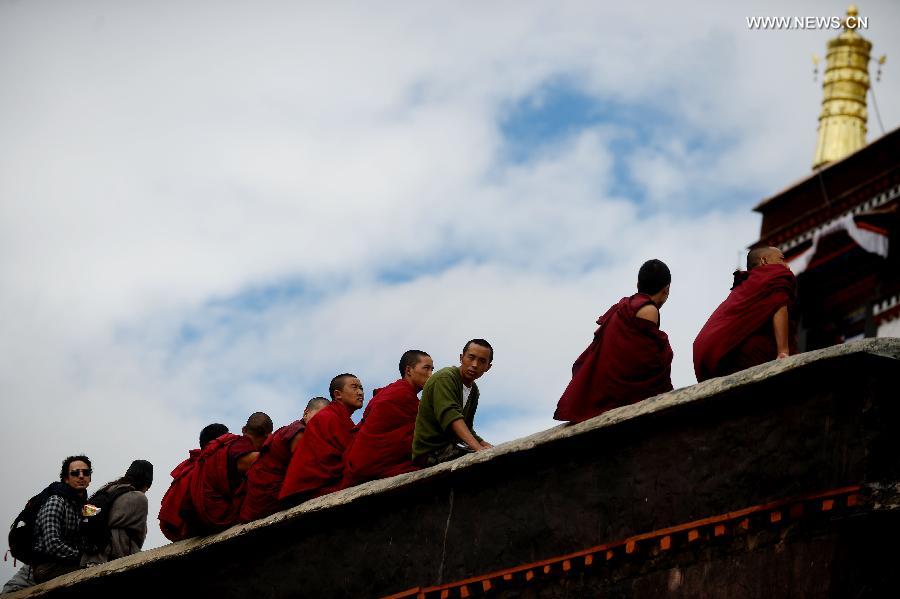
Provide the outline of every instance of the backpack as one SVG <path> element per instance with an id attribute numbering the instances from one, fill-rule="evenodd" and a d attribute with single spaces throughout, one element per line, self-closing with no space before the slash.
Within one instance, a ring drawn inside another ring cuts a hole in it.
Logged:
<path id="1" fill-rule="evenodd" d="M 47 499 L 53 494 L 50 485 L 39 493 L 28 500 L 24 508 L 14 520 L 11 526 L 8 537 L 9 551 L 13 558 L 26 564 L 31 564 L 35 561 L 36 553 L 33 549 L 34 537 L 34 525 L 37 514 Z"/>
<path id="2" fill-rule="evenodd" d="M 89 554 L 100 553 L 109 545 L 111 538 L 109 523 L 109 515 L 114 501 L 124 494 L 136 490 L 129 484 L 120 484 L 115 489 L 103 488 L 90 497 L 82 513 L 79 528 L 81 538 L 84 551 Z M 89 513 L 95 511 L 87 506 L 92 506 L 98 510 L 94 513 Z"/>

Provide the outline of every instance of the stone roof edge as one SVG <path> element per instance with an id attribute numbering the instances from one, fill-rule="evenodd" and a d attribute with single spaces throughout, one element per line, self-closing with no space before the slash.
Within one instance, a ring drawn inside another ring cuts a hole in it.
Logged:
<path id="1" fill-rule="evenodd" d="M 869 354 L 900 360 L 900 338 L 875 338 L 855 341 L 793 356 L 781 361 L 773 361 L 724 377 L 717 378 L 655 396 L 634 404 L 614 409 L 576 425 L 562 424 L 498 446 L 491 450 L 474 454 L 424 470 L 366 483 L 311 500 L 293 508 L 247 524 L 237 525 L 217 534 L 180 541 L 66 575 L 10 595 L 11 598 L 35 596 L 55 588 L 69 586 L 90 578 L 115 574 L 144 564 L 172 559 L 253 531 L 337 506 L 350 504 L 362 498 L 398 488 L 414 485 L 429 478 L 471 468 L 500 456 L 531 449 L 563 439 L 612 426 L 627 420 L 646 416 L 721 394 L 726 391 L 754 384 L 779 374 L 814 363 L 834 359 L 853 354 Z"/>

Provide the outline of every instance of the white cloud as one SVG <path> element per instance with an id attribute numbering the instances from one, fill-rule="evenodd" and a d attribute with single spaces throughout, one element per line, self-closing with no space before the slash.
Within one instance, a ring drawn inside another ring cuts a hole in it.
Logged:
<path id="1" fill-rule="evenodd" d="M 120 475 L 132 458 L 145 457 L 157 466 L 151 501 L 158 506 L 171 469 L 195 443 L 200 426 L 217 419 L 236 429 L 249 411 L 262 408 L 284 422 L 338 370 L 355 370 L 369 388 L 391 381 L 400 351 L 417 345 L 449 364 L 469 336 L 484 336 L 496 344 L 498 360 L 483 382 L 486 437 L 502 441 L 546 425 L 572 362 L 590 340 L 596 317 L 634 286 L 636 269 L 645 258 L 660 257 L 673 267 L 673 294 L 661 317 L 675 347 L 675 385 L 691 383 L 690 340 L 727 289 L 738 251 L 757 235 L 752 203 L 808 172 L 821 87 L 810 82 L 809 53 L 821 53 L 832 32 L 748 32 L 744 17 L 753 14 L 821 14 L 820 3 L 809 1 L 787 9 L 775 2 L 742 8 L 714 3 L 598 6 L 587 2 L 369 5 L 305 5 L 287 2 L 171 5 L 3 3 L 0 14 L 0 289 L 4 454 L 21 456 L 0 494 L 0 516 L 10 521 L 28 496 L 53 478 L 64 455 L 84 450 L 96 461 L 95 485 Z M 555 81 L 567 82 L 611 110 L 610 117 L 531 151 L 526 162 L 507 164 L 499 119 Z M 900 8 L 888 1 L 864 5 L 876 54 L 900 55 L 893 30 Z M 888 69 L 877 91 L 886 127 L 900 124 L 900 80 Z M 641 118 L 643 132 L 611 119 L 623 105 Z M 401 283 L 386 283 L 378 274 L 414 266 Z M 699 196 L 723 199 L 714 211 L 694 209 Z M 259 306 L 240 301 L 249 290 L 262 297 Z M 649 204 L 633 203 L 635 192 L 646 192 Z M 181 336 L 185 324 L 196 328 L 196 336 Z"/>

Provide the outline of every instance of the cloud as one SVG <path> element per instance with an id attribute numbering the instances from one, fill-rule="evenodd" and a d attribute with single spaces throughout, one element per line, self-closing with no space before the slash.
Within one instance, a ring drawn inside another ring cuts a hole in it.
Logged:
<path id="1" fill-rule="evenodd" d="M 691 383 L 690 341 L 725 292 L 740 251 L 757 236 L 753 204 L 809 171 L 821 86 L 812 82 L 808 54 L 821 51 L 833 31 L 748 31 L 745 16 L 786 12 L 780 3 L 759 3 L 751 9 L 713 3 L 602 6 L 581 2 L 363 5 L 309 5 L 275 2 L 146 6 L 107 2 L 53 5 L 7 2 L 0 7 L 0 246 L 0 342 L 5 454 L 20 456 L 0 495 L 0 513 L 10 521 L 29 495 L 54 478 L 63 456 L 85 450 L 96 463 L 95 486 L 120 475 L 134 457 L 156 464 L 156 482 L 150 493 L 152 514 L 167 485 L 167 472 L 185 456 L 203 425 L 218 419 L 235 430 L 257 408 L 285 423 L 338 371 L 354 370 L 369 388 L 391 382 L 400 353 L 411 346 L 428 350 L 440 364 L 452 364 L 466 338 L 484 335 L 497 349 L 497 363 L 481 382 L 483 398 L 478 427 L 487 438 L 501 442 L 546 427 L 575 357 L 589 342 L 597 315 L 632 289 L 639 263 L 658 256 L 673 268 L 673 293 L 661 316 L 675 351 L 675 385 Z M 896 2 L 863 5 L 877 53 L 899 54 L 888 26 L 898 22 Z M 877 89 L 887 127 L 900 123 L 899 80 L 888 71 Z M 795 3 L 792 15 L 820 14 L 820 2 Z M 152 521 L 148 546 L 163 542 Z"/>

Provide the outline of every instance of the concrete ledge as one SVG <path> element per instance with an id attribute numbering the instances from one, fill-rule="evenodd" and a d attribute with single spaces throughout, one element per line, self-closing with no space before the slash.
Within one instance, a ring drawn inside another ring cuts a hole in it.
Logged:
<path id="1" fill-rule="evenodd" d="M 868 339 L 803 354 L 651 398 L 573 426 L 561 425 L 431 469 L 365 484 L 304 503 L 296 508 L 210 536 L 179 542 L 65 576 L 10 596 L 16 597 L 109 595 L 128 589 L 131 596 L 198 593 L 222 596 L 379 596 L 447 581 L 589 547 L 598 543 L 776 499 L 851 484 L 896 491 L 900 485 L 900 406 L 896 405 L 900 367 L 900 339 Z M 898 505 L 885 493 L 878 506 L 891 508 Z"/>

